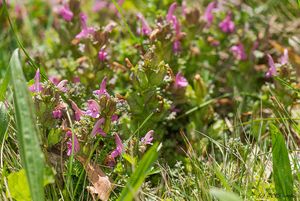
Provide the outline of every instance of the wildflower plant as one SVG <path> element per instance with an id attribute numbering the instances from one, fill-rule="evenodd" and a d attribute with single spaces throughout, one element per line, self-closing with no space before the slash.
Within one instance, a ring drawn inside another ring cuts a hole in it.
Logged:
<path id="1" fill-rule="evenodd" d="M 56 1 L 37 1 L 28 1 L 18 4 L 14 1 L 0 4 L 0 13 L 6 16 L 0 22 L 6 34 L 10 28 L 14 35 L 12 39 L 3 34 L 4 42 L 13 46 L 19 45 L 22 53 L 19 59 L 27 82 L 26 89 L 33 104 L 36 116 L 35 121 L 39 131 L 40 145 L 51 180 L 45 187 L 46 199 L 84 200 L 133 199 L 166 199 L 183 200 L 190 196 L 196 199 L 213 200 L 221 192 L 212 187 L 224 188 L 230 193 L 234 192 L 247 200 L 255 185 L 260 189 L 254 192 L 254 199 L 260 199 L 258 193 L 266 194 L 262 187 L 265 181 L 272 192 L 286 193 L 279 181 L 281 172 L 277 170 L 281 161 L 287 178 L 296 177 L 297 165 L 290 169 L 287 158 L 298 157 L 284 148 L 295 148 L 299 143 L 297 113 L 297 102 L 299 98 L 298 73 L 293 66 L 298 66 L 297 46 L 285 37 L 282 30 L 275 30 L 272 16 L 263 8 L 250 2 L 226 1 L 162 1 L 150 0 L 146 3 L 135 0 L 96 0 L 86 1 L 72 0 Z M 13 97 L 17 89 L 9 90 L 9 80 L 16 81 L 8 74 L 4 77 L 4 70 L 0 69 L 0 90 L 1 112 L 0 139 L 6 143 L 1 149 L 16 149 L 15 143 L 16 123 L 14 116 L 18 104 Z M 22 166 L 11 167 L 9 162 L 1 163 L 1 170 L 4 179 Z M 278 160 L 279 148 L 286 156 L 284 160 Z M 9 184 L 7 195 L 12 191 L 10 197 L 18 200 Z M 8 158 L 19 153 L 15 151 L 5 153 Z M 264 166 L 264 162 L 269 162 L 272 151 L 273 164 Z M 0 64 L 5 63 L 5 56 L 0 56 Z M 6 122 L 9 116 L 9 126 L 2 131 Z M 282 144 L 273 145 L 277 138 Z M 154 164 L 159 152 L 161 157 Z M 248 170 L 249 163 L 254 170 Z M 7 180 L 0 180 L 5 186 Z M 279 124 L 274 127 L 274 120 Z M 267 170 L 273 165 L 274 170 Z"/>

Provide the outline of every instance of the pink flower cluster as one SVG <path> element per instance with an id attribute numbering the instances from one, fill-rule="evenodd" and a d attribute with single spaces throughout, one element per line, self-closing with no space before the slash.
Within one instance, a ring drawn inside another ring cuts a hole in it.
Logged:
<path id="1" fill-rule="evenodd" d="M 271 55 L 269 54 L 267 54 L 268 59 L 268 63 L 269 67 L 268 71 L 267 71 L 265 76 L 268 78 L 272 77 L 277 75 L 277 70 L 273 59 Z M 284 54 L 281 56 L 280 61 L 280 65 L 284 65 L 288 63 L 288 50 L 286 49 L 284 49 Z"/>
<path id="2" fill-rule="evenodd" d="M 181 48 L 181 44 L 180 39 L 182 35 L 181 30 L 181 26 L 177 18 L 174 14 L 175 11 L 177 7 L 177 3 L 175 2 L 170 5 L 166 18 L 167 22 L 171 23 L 173 26 L 174 31 L 175 29 L 175 39 L 173 43 L 173 51 L 175 52 L 179 52 Z"/>

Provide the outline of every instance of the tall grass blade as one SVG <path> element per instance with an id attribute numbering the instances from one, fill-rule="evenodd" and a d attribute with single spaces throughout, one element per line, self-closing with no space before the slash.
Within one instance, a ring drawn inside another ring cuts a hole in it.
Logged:
<path id="1" fill-rule="evenodd" d="M 134 197 L 140 187 L 146 178 L 148 174 L 147 174 L 149 170 L 152 165 L 156 160 L 158 156 L 157 147 L 158 149 L 158 144 L 156 143 L 147 151 L 139 163 L 137 168 L 133 173 L 130 178 L 129 181 L 126 186 L 122 191 L 120 196 L 117 200 L 122 201 L 133 200 Z"/>
<path id="2" fill-rule="evenodd" d="M 270 126 L 270 130 L 272 137 L 272 146 L 273 166 L 273 170 L 275 186 L 276 191 L 279 200 L 293 200 L 293 180 L 291 168 L 288 154 L 288 150 L 286 146 L 284 137 L 280 131 L 275 125 L 271 124 Z"/>
<path id="3" fill-rule="evenodd" d="M 19 58 L 19 53 L 17 48 L 14 52 L 10 61 L 10 67 L 12 79 L 13 92 L 16 122 L 17 126 L 17 136 L 18 142 L 22 163 L 25 169 L 29 185 L 32 201 L 43 201 L 44 199 L 43 181 L 44 167 L 44 159 L 42 151 L 39 145 L 38 135 L 38 131 L 36 125 L 36 120 L 32 100 L 29 94 L 26 82 L 23 73 L 21 65 Z"/>

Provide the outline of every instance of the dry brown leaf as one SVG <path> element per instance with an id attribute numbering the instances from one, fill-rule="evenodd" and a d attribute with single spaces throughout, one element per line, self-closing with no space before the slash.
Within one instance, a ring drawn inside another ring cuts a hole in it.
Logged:
<path id="1" fill-rule="evenodd" d="M 83 165 L 87 173 L 89 181 L 91 182 L 93 186 L 92 191 L 91 190 L 88 192 L 93 193 L 94 193 L 98 195 L 99 199 L 103 201 L 107 201 L 113 188 L 113 184 L 112 183 L 108 177 L 101 169 L 97 164 L 93 164 L 89 162 L 87 162 L 87 159 L 83 157 L 79 156 L 77 157 L 76 157 L 78 161 L 80 161 Z M 91 189 L 91 187 L 88 188 Z"/>

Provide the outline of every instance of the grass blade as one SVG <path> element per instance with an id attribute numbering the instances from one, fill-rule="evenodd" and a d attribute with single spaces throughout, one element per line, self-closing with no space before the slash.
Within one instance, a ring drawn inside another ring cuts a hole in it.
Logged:
<path id="1" fill-rule="evenodd" d="M 239 196 L 234 193 L 225 191 L 221 189 L 217 188 L 211 188 L 210 191 L 211 195 L 212 195 L 218 199 L 220 201 L 242 201 L 242 200 Z"/>
<path id="2" fill-rule="evenodd" d="M 280 131 L 275 125 L 271 124 L 270 126 L 270 130 L 272 137 L 272 146 L 273 166 L 273 170 L 275 186 L 276 191 L 279 200 L 293 200 L 293 180 L 291 168 L 289 159 L 288 154 L 288 150 L 286 146 L 284 137 L 283 136 Z"/>
<path id="3" fill-rule="evenodd" d="M 19 149 L 23 166 L 24 166 L 29 185 L 32 201 L 43 201 L 44 199 L 43 181 L 44 167 L 44 160 L 42 151 L 39 145 L 38 135 L 38 131 L 36 125 L 36 120 L 32 100 L 29 94 L 26 82 L 23 73 L 21 65 L 19 58 L 19 53 L 17 48 L 14 52 L 10 61 L 10 65 L 12 80 L 14 99 L 15 115 L 17 127 L 17 134 Z"/>
<path id="4" fill-rule="evenodd" d="M 133 200 L 134 197 L 140 187 L 146 178 L 149 170 L 152 165 L 156 160 L 158 156 L 157 147 L 158 149 L 158 144 L 156 143 L 146 152 L 142 159 L 139 163 L 137 168 L 133 173 L 130 178 L 129 181 L 126 186 L 122 191 L 120 196 L 117 200 L 122 201 Z"/>
<path id="5" fill-rule="evenodd" d="M 17 29 L 10 17 L 7 6 L 7 4 L 6 0 L 4 1 L 3 2 L 3 6 L 4 12 L 6 16 L 10 26 L 12 32 L 14 37 L 15 38 L 17 43 L 19 47 L 23 52 L 28 60 L 29 64 L 36 70 L 39 68 L 40 70 L 41 75 L 44 80 L 48 80 L 47 76 L 45 75 L 45 71 L 43 67 L 39 67 L 38 66 L 35 61 L 31 58 L 29 54 L 26 50 L 22 42 L 19 38 L 18 36 Z"/>

